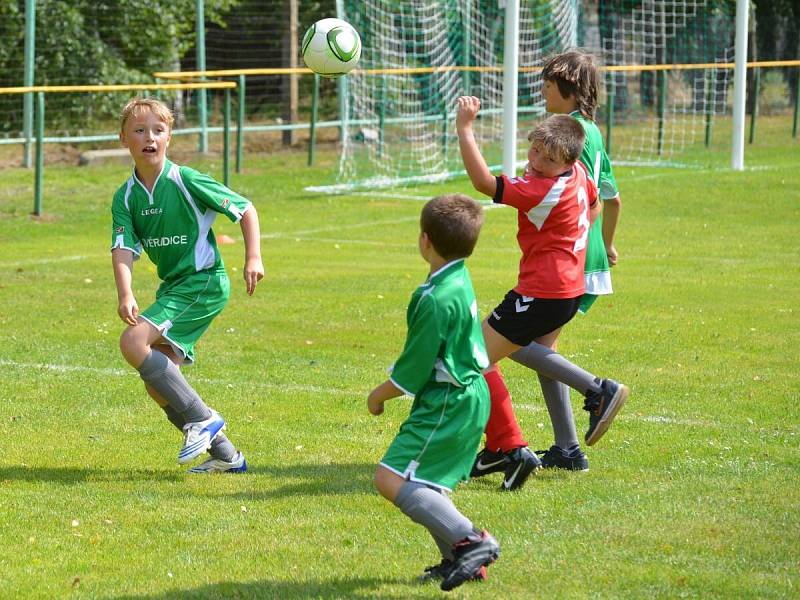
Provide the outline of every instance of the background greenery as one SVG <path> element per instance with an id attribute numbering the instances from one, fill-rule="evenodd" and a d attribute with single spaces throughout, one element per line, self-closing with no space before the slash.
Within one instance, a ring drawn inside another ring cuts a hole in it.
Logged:
<path id="1" fill-rule="evenodd" d="M 267 278 L 249 299 L 240 280 L 243 249 L 237 226 L 219 220 L 215 230 L 239 240 L 221 248 L 234 284 L 231 303 L 198 345 L 198 363 L 186 371 L 191 382 L 229 421 L 229 435 L 246 453 L 251 471 L 245 476 L 191 477 L 175 462 L 180 440 L 118 353 L 119 322 L 109 256 L 111 194 L 129 176 L 127 167 L 47 167 L 43 219 L 31 219 L 32 171 L 0 170 L 0 598 L 430 598 L 442 595 L 436 586 L 414 584 L 414 578 L 437 559 L 428 535 L 378 496 L 370 484 L 374 467 L 408 411 L 409 401 L 394 400 L 380 419 L 367 415 L 364 399 L 402 347 L 407 299 L 427 273 L 415 247 L 421 201 L 443 191 L 470 191 L 467 181 L 338 197 L 309 194 L 303 187 L 326 180 L 338 157 L 328 151 L 316 169 L 305 168 L 303 154 L 252 155 L 231 185 L 254 200 L 261 217 Z M 624 208 L 618 243 L 621 259 L 614 272 L 615 293 L 565 328 L 562 352 L 599 375 L 616 377 L 632 386 L 632 397 L 605 438 L 589 450 L 589 473 L 541 473 L 517 493 L 499 493 L 499 475 L 459 487 L 453 500 L 478 524 L 494 532 L 504 550 L 485 584 L 466 584 L 451 595 L 460 598 L 795 598 L 800 580 L 800 440 L 797 362 L 800 280 L 796 227 L 800 214 L 796 172 L 800 151 L 786 133 L 786 120 L 764 120 L 758 143 L 747 148 L 747 171 L 618 168 Z M 515 244 L 516 215 L 510 209 L 491 209 L 470 266 L 482 314 L 489 312 L 515 280 L 518 254 Z M 535 377 L 516 364 L 504 366 L 524 430 L 533 448 L 546 448 L 553 438 Z M 135 289 L 141 306 L 150 302 L 157 280 L 146 258 L 135 266 Z M 219 159 L 186 157 L 189 163 L 221 177 Z M 587 424 L 575 397 L 579 432 Z"/>

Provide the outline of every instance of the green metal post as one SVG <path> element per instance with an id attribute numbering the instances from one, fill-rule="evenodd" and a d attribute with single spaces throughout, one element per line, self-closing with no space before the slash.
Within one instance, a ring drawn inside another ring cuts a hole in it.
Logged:
<path id="1" fill-rule="evenodd" d="M 613 81 L 613 77 L 611 73 L 608 73 L 606 79 L 607 99 L 606 138 L 606 151 L 610 156 L 612 145 L 612 133 L 614 109 L 614 97 L 615 95 Z"/>
<path id="2" fill-rule="evenodd" d="M 311 110 L 311 114 L 309 136 L 308 161 L 308 166 L 313 166 L 315 158 L 316 130 L 316 125 L 318 114 L 319 80 L 319 75 L 314 72 L 313 79 L 313 84 Z"/>
<path id="3" fill-rule="evenodd" d="M 204 17 L 204 0 L 196 0 L 196 51 L 197 71 L 206 71 L 206 59 Z M 197 89 L 198 113 L 200 124 L 200 129 L 198 149 L 199 153 L 206 153 L 208 150 L 208 136 L 207 93 L 205 89 Z M 206 77 L 201 77 L 200 81 L 205 81 Z"/>
<path id="4" fill-rule="evenodd" d="M 713 70 L 710 77 L 706 71 L 705 100 L 706 108 L 705 131 L 705 146 L 709 147 L 711 142 L 713 122 L 714 107 L 713 84 L 715 75 Z"/>
<path id="5" fill-rule="evenodd" d="M 224 184 L 225 186 L 229 186 L 229 176 L 230 172 L 229 165 L 230 141 L 230 119 L 231 97 L 230 89 L 226 88 L 224 91 L 224 99 L 223 114 L 224 118 L 223 133 L 223 162 Z"/>
<path id="6" fill-rule="evenodd" d="M 754 94 L 752 106 L 749 134 L 749 142 L 751 145 L 754 141 L 758 107 L 758 100 L 760 93 L 760 68 L 756 66 L 754 76 Z"/>
<path id="7" fill-rule="evenodd" d="M 24 52 L 24 72 L 23 85 L 27 87 L 33 86 L 35 69 L 35 25 L 36 21 L 35 0 L 25 0 L 25 29 Z M 29 168 L 33 165 L 31 156 L 34 118 L 33 92 L 24 94 L 23 101 L 23 135 L 25 139 L 23 162 L 24 168 Z"/>
<path id="8" fill-rule="evenodd" d="M 41 216 L 42 207 L 43 161 L 44 116 L 45 112 L 44 97 L 44 92 L 38 92 L 36 96 L 36 138 L 35 161 L 35 178 L 34 201 L 34 207 L 33 214 L 37 216 Z"/>
<path id="9" fill-rule="evenodd" d="M 792 137 L 795 138 L 797 137 L 798 123 L 798 117 L 800 113 L 800 68 L 798 68 L 797 86 L 796 90 L 794 110 L 793 118 L 793 122 Z"/>
<path id="10" fill-rule="evenodd" d="M 659 71 L 659 97 L 657 110 L 658 114 L 658 128 L 657 151 L 658 156 L 661 158 L 663 151 L 665 128 L 665 117 L 667 90 L 666 82 L 667 76 L 667 71 Z"/>
<path id="11" fill-rule="evenodd" d="M 243 159 L 244 126 L 245 114 L 246 92 L 246 79 L 245 75 L 239 75 L 238 90 L 238 101 L 237 128 L 237 137 L 236 160 L 235 170 L 237 174 L 241 172 L 241 167 Z"/>

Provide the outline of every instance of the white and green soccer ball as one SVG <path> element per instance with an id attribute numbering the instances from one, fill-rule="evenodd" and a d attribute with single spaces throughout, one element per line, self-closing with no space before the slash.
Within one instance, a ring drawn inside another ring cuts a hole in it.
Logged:
<path id="1" fill-rule="evenodd" d="M 348 23 L 340 19 L 332 18 L 326 18 L 318 21 L 310 26 L 304 36 L 301 49 L 303 60 L 308 68 L 323 77 L 335 78 L 344 75 L 353 69 L 359 61 L 361 53 L 361 42 L 358 32 Z"/>

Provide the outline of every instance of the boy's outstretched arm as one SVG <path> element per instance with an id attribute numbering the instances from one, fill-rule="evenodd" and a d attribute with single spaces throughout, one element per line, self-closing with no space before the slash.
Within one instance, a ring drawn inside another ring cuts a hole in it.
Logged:
<path id="1" fill-rule="evenodd" d="M 240 221 L 240 225 L 244 240 L 245 248 L 245 262 L 243 275 L 247 288 L 248 295 L 253 295 L 257 284 L 264 276 L 264 269 L 261 256 L 260 241 L 260 226 L 257 212 L 254 205 L 251 204 L 242 217 Z"/>
<path id="2" fill-rule="evenodd" d="M 122 248 L 116 248 L 112 250 L 112 262 L 116 287 L 118 296 L 118 316 L 127 324 L 133 326 L 137 324 L 137 318 L 139 309 L 132 291 L 132 276 L 133 254 L 130 250 Z"/>
<path id="3" fill-rule="evenodd" d="M 621 201 L 618 193 L 614 198 L 603 201 L 603 214 L 602 233 L 608 259 L 609 265 L 612 266 L 616 265 L 618 258 L 617 252 L 614 243 L 615 234 L 621 210 Z"/>
<path id="4" fill-rule="evenodd" d="M 384 409 L 384 402 L 389 399 L 401 396 L 405 393 L 394 385 L 391 380 L 387 380 L 378 386 L 369 394 L 367 402 L 368 409 L 371 414 L 377 416 L 383 413 Z"/>
<path id="5" fill-rule="evenodd" d="M 496 179 L 491 173 L 485 160 L 479 150 L 474 136 L 473 125 L 480 108 L 480 100 L 473 96 L 463 96 L 458 98 L 457 105 L 456 129 L 458 134 L 460 151 L 465 168 L 475 189 L 494 199 L 497 187 Z"/>

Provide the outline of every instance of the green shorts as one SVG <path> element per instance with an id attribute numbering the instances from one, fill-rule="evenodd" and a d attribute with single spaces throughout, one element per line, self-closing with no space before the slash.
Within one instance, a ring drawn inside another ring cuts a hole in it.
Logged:
<path id="1" fill-rule="evenodd" d="M 381 465 L 407 479 L 451 491 L 460 481 L 468 479 L 489 414 L 490 403 L 488 387 L 483 377 L 479 377 L 463 389 L 446 383 L 428 385 L 416 395 L 409 416 L 401 426 L 398 434 L 390 445 L 381 461 Z"/>
<path id="2" fill-rule="evenodd" d="M 141 317 L 155 326 L 178 354 L 184 357 L 187 363 L 194 363 L 194 345 L 208 327 L 213 319 L 221 312 L 228 300 L 230 293 L 230 283 L 225 271 L 202 271 L 186 277 L 177 282 L 163 282 L 156 294 L 156 302 L 141 313 Z"/>
<path id="3" fill-rule="evenodd" d="M 582 314 L 586 314 L 596 300 L 597 300 L 598 296 L 594 294 L 585 293 L 580 300 L 578 311 Z"/>

